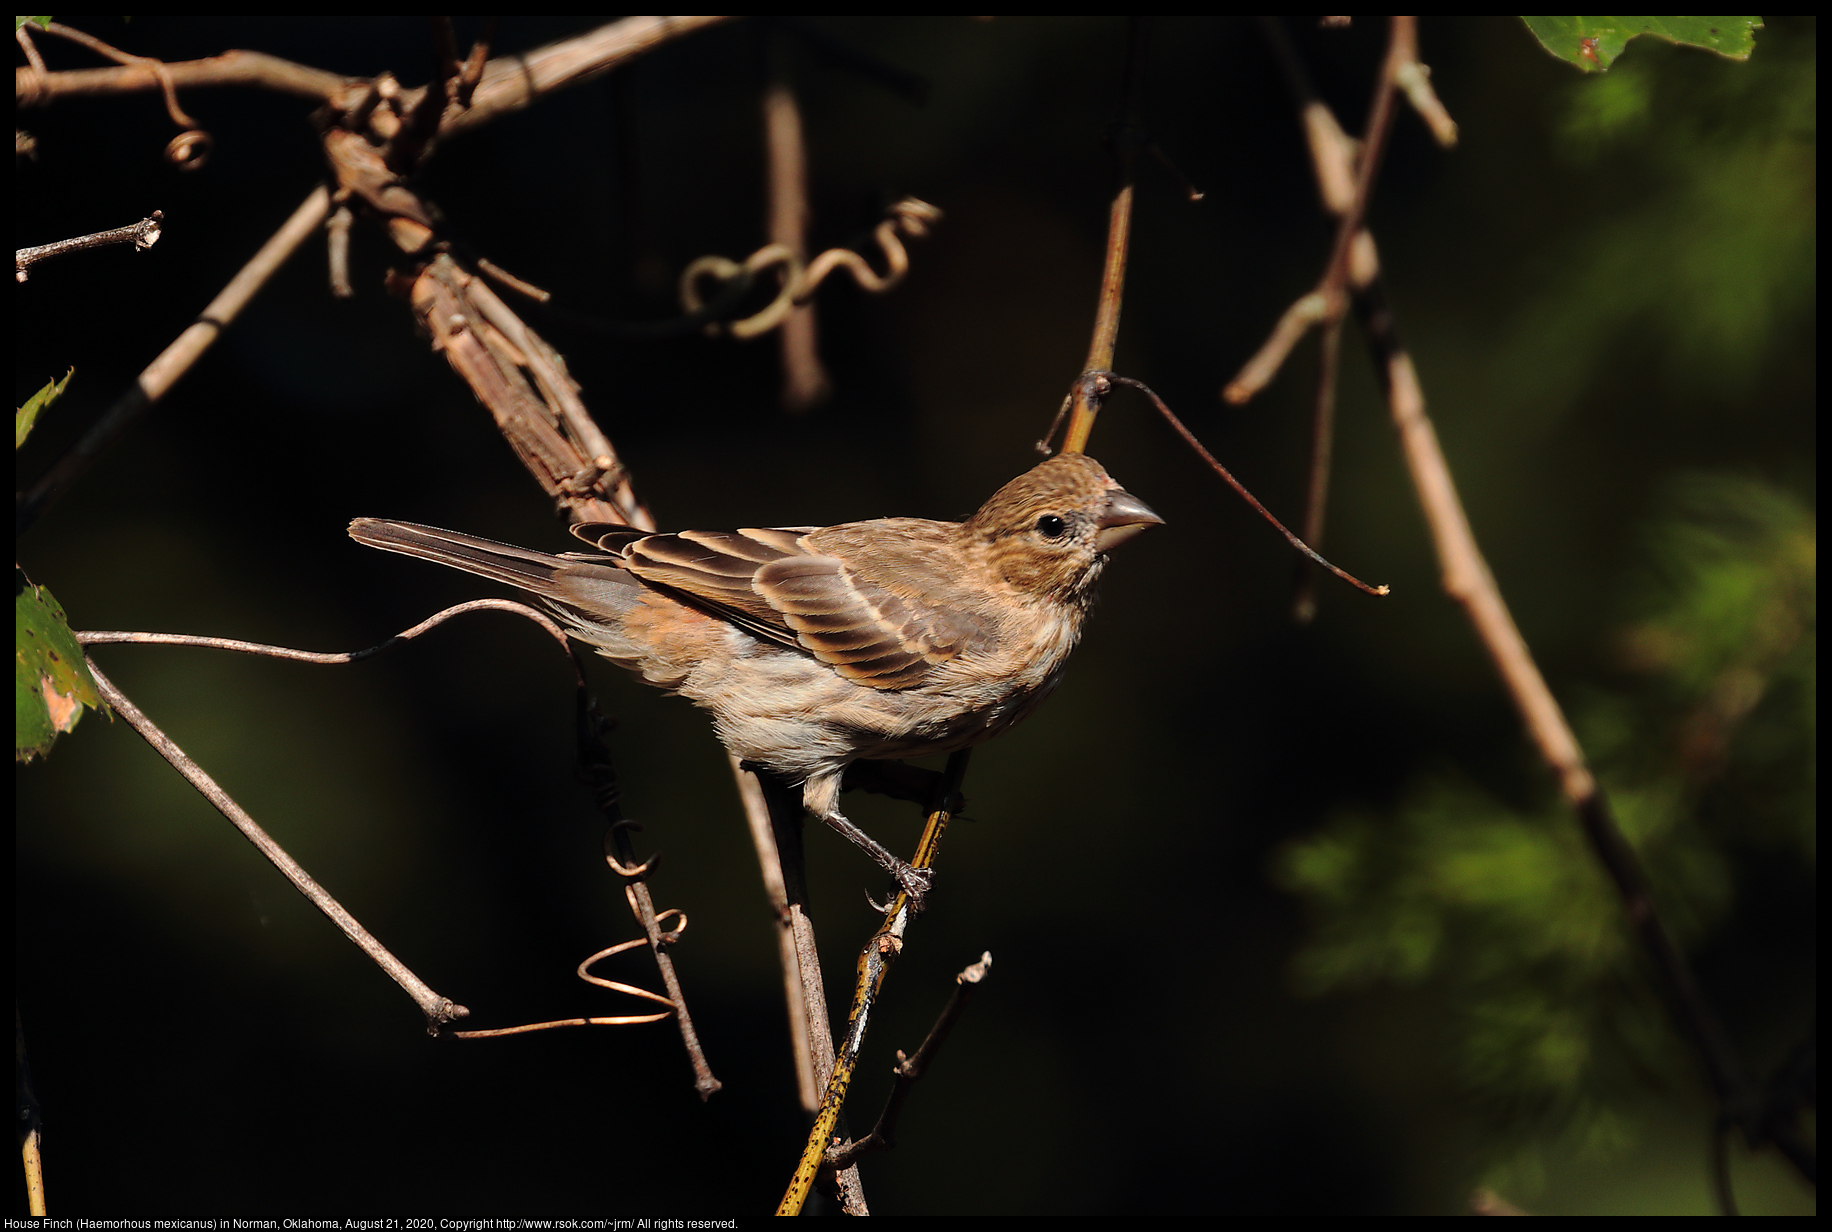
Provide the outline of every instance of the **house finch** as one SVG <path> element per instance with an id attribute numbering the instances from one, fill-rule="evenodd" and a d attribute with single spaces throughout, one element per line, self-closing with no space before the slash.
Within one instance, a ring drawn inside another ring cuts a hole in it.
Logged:
<path id="1" fill-rule="evenodd" d="M 351 522 L 348 533 L 363 544 L 448 565 L 532 592 L 578 637 L 615 662 L 712 713 L 719 738 L 733 755 L 801 784 L 805 808 L 857 844 L 919 899 L 928 877 L 890 853 L 847 820 L 836 807 L 842 776 L 852 761 L 947 753 L 987 740 L 1025 717 L 1056 686 L 1078 637 L 1110 548 L 1163 520 L 1111 479 L 1095 460 L 1074 452 L 1051 459 L 1006 484 L 964 524 L 891 517 L 831 526 L 653 534 L 613 524 L 576 524 L 570 530 L 599 551 L 546 554 L 431 527 L 365 518 Z"/>

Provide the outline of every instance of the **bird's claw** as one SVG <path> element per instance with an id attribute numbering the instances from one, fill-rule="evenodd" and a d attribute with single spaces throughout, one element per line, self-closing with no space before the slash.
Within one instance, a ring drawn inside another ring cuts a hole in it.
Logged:
<path id="1" fill-rule="evenodd" d="M 912 911 L 919 914 L 924 908 L 926 896 L 933 884 L 933 870 L 918 867 L 899 861 L 899 866 L 892 871 L 903 893 L 908 896 Z"/>

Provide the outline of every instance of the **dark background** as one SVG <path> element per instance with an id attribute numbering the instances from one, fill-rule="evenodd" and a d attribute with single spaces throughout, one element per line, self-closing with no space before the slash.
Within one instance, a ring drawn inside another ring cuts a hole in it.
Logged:
<path id="1" fill-rule="evenodd" d="M 906 1115 L 898 1150 L 864 1166 L 877 1212 L 1455 1212 L 1515 1141 L 1442 1064 L 1443 1011 L 1428 989 L 1309 1000 L 1287 977 L 1306 916 L 1267 874 L 1279 848 L 1346 807 L 1379 813 L 1421 776 L 1451 768 L 1509 799 L 1548 791 L 1482 651 L 1448 599 L 1355 331 L 1349 330 L 1328 555 L 1395 594 L 1381 602 L 1329 585 L 1314 628 L 1290 625 L 1291 554 L 1128 394 L 1112 399 L 1089 450 L 1170 523 L 1124 549 L 1060 694 L 1024 727 L 977 752 L 934 896 L 890 982 L 851 1106 L 855 1128 L 882 1100 L 893 1048 L 914 1049 L 960 968 L 990 949 L 994 971 Z M 475 1042 L 428 1041 L 416 1010 L 123 725 L 91 716 L 40 765 L 20 770 L 16 932 L 20 1008 L 42 1103 L 51 1212 L 730 1213 L 773 1208 L 801 1143 L 770 922 L 721 752 L 698 713 L 595 664 L 631 812 L 663 859 L 653 892 L 693 921 L 675 956 L 722 1092 L 702 1106 L 670 1025 Z M 1640 40 L 1623 56 L 1664 73 L 1646 153 L 1584 157 L 1578 92 L 1602 86 L 1546 55 L 1515 19 L 1424 23 L 1423 56 L 1464 140 L 1448 153 L 1402 112 L 1370 214 L 1397 310 L 1482 544 L 1556 691 L 1596 678 L 1645 523 L 1673 475 L 1708 470 L 1758 478 L 1811 503 L 1815 485 L 1812 129 L 1804 177 L 1729 182 L 1703 218 L 1684 142 L 1732 73 L 1761 82 L 1814 56 L 1813 23 L 1771 21 L 1746 65 Z M 611 342 L 527 316 L 560 349 L 663 527 L 817 524 L 890 514 L 958 518 L 1021 469 L 1086 352 L 1104 238 L 1122 21 L 822 19 L 819 26 L 930 82 L 921 107 L 781 36 L 809 128 L 814 245 L 855 242 L 906 191 L 947 211 L 901 288 L 880 299 L 832 280 L 818 300 L 834 399 L 808 415 L 782 413 L 776 339 Z M 328 296 L 322 243 L 309 242 L 197 368 L 19 542 L 19 561 L 83 627 L 202 632 L 322 650 L 365 646 L 481 589 L 474 579 L 358 548 L 342 532 L 353 515 L 401 517 L 552 549 L 568 539 L 475 402 L 380 284 L 391 251 L 359 221 L 352 302 Z M 598 857 L 601 826 L 572 773 L 568 676 L 540 633 L 486 614 L 359 667 L 321 668 L 189 649 L 102 648 L 96 661 L 387 945 L 485 1026 L 623 1009 L 570 970 L 634 928 Z M 1313 347 L 1248 408 L 1224 408 L 1215 394 L 1320 270 L 1329 242 L 1291 105 L 1252 24 L 1195 18 L 1153 23 L 1144 113 L 1159 142 L 1208 195 L 1196 205 L 1145 166 L 1116 368 L 1152 384 L 1271 508 L 1298 522 Z M 675 273 L 706 252 L 738 257 L 764 243 L 759 105 L 766 30 L 742 22 L 693 36 L 440 149 L 421 184 L 455 237 L 583 311 L 634 320 L 667 316 Z M 41 148 L 18 172 L 17 243 L 35 244 L 166 212 L 159 246 L 64 257 L 16 290 L 16 399 L 75 364 L 72 386 L 19 457 L 21 483 L 34 479 L 185 325 L 324 174 L 303 101 L 250 90 L 197 89 L 182 99 L 217 142 L 207 168 L 184 175 L 159 157 L 173 130 L 154 94 L 70 101 L 19 117 Z M 1606 1159 L 1548 1148 L 1541 1188 L 1519 1198 L 1539 1210 L 1705 1210 L 1707 1100 L 1685 1071 L 1648 1087 L 1642 1133 Z M 340 72 L 424 81 L 433 64 L 425 22 L 62 19 L 134 52 L 180 60 L 245 46 Z M 1811 868 L 1785 884 L 1795 900 L 1709 954 L 1704 979 L 1759 1069 L 1800 1030 L 1813 1004 Z M 880 876 L 826 832 L 807 843 L 830 988 L 845 989 Z M 1361 19 L 1346 32 L 1293 31 L 1346 127 L 1359 127 L 1385 28 Z M 1768 1159 L 1737 1159 L 1746 1205 L 1808 1211 L 1813 1197 Z M 847 811 L 895 850 L 914 844 L 914 809 L 850 795 Z M 529 49 L 584 27 L 508 18 L 496 48 Z M 1734 979 L 1755 954 L 1771 956 L 1780 991 L 1753 998 Z M 88 54 L 40 37 L 52 67 L 88 67 Z"/>

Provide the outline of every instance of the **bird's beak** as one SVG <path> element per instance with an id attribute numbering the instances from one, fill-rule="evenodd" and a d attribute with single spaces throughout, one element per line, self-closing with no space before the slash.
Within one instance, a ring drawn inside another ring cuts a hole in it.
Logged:
<path id="1" fill-rule="evenodd" d="M 1123 489 L 1116 488 L 1109 493 L 1108 506 L 1098 522 L 1100 529 L 1096 538 L 1097 551 L 1104 553 L 1152 526 L 1164 524 L 1164 520 L 1140 500 Z"/>

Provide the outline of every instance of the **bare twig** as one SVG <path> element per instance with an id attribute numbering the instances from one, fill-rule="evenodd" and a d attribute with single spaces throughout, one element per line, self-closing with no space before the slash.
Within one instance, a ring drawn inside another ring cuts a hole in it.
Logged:
<path id="1" fill-rule="evenodd" d="M 434 15 L 431 19 L 431 33 L 437 61 L 437 78 L 449 86 L 454 84 L 461 70 L 458 59 L 455 29 L 450 15 Z"/>
<path id="2" fill-rule="evenodd" d="M 349 248 L 353 214 L 347 204 L 338 204 L 327 222 L 327 253 L 330 290 L 335 298 L 350 298 L 355 296 L 349 273 Z"/>
<path id="3" fill-rule="evenodd" d="M 778 67 L 771 74 L 764 91 L 763 114 L 768 186 L 767 237 L 772 244 L 788 248 L 797 266 L 806 260 L 809 211 L 807 196 L 807 158 L 800 110 L 785 73 Z M 816 314 L 812 304 L 805 303 L 789 308 L 781 320 L 779 336 L 784 378 L 782 398 L 784 409 L 794 413 L 807 411 L 825 400 L 831 394 L 831 381 L 819 358 Z M 782 275 L 785 288 L 793 278 L 793 268 Z"/>
<path id="4" fill-rule="evenodd" d="M 909 894 L 900 889 L 886 909 L 883 923 L 861 952 L 845 1040 L 836 1051 L 835 1065 L 801 1159 L 778 1210 L 778 1215 L 798 1215 L 820 1170 L 858 1061 L 868 1020 L 884 981 L 900 950 L 914 911 Z M 919 870 L 931 868 L 948 822 L 958 806 L 958 793 L 966 771 L 970 749 L 951 754 L 930 806 L 926 825 L 911 865 Z"/>
<path id="5" fill-rule="evenodd" d="M 1108 236 L 1094 327 L 1082 379 L 1075 384 L 1069 417 L 1062 447 L 1064 452 L 1084 452 L 1105 389 L 1089 376 L 1112 369 L 1123 297 L 1134 195 L 1138 116 L 1144 51 L 1143 20 L 1130 18 L 1121 92 L 1120 121 L 1114 136 L 1119 181 L 1110 204 Z"/>
<path id="6" fill-rule="evenodd" d="M 331 203 L 329 191 L 321 185 L 307 197 L 295 212 L 206 307 L 201 315 L 143 371 L 135 384 L 104 413 L 82 438 L 17 502 L 15 531 L 21 534 L 54 499 L 69 487 L 147 408 L 158 402 L 208 349 L 280 267 L 325 220 Z"/>
<path id="7" fill-rule="evenodd" d="M 156 210 L 149 216 L 132 225 L 63 240 L 45 245 L 16 249 L 16 281 L 23 282 L 28 278 L 29 267 L 42 260 L 76 251 L 130 242 L 138 252 L 150 249 L 161 238 L 164 213 Z"/>
<path id="8" fill-rule="evenodd" d="M 204 60 L 163 63 L 164 79 L 148 65 L 135 63 L 125 67 L 47 72 L 23 68 L 16 71 L 16 101 L 22 106 L 43 105 L 64 98 L 143 92 L 163 88 L 167 81 L 176 88 L 248 86 L 340 105 L 352 103 L 366 83 L 259 52 L 232 50 Z"/>
<path id="9" fill-rule="evenodd" d="M 730 19 L 722 16 L 636 17 L 624 19 L 535 51 L 501 57 L 487 63 L 468 107 L 448 115 L 440 131 L 441 138 L 480 126 L 501 115 L 527 108 L 548 94 L 584 82 L 664 43 Z"/>
<path id="10" fill-rule="evenodd" d="M 456 616 L 479 610 L 500 610 L 524 616 L 539 624 L 565 648 L 566 635 L 549 617 L 529 606 L 510 600 L 490 598 L 470 601 L 446 608 L 376 646 L 349 652 L 309 652 L 296 649 L 205 635 L 155 633 L 135 631 L 77 631 L 74 636 L 83 645 L 120 644 L 168 645 L 217 649 L 324 665 L 347 664 L 363 661 L 419 636 Z"/>
<path id="11" fill-rule="evenodd" d="M 1329 562 L 1288 529 L 1223 466 L 1154 392 L 1141 382 L 1107 373 L 1098 375 L 1109 381 L 1136 389 L 1145 395 L 1188 446 L 1296 549 L 1315 563 L 1368 594 L 1383 597 L 1391 593 L 1387 585 L 1371 586 Z"/>
<path id="12" fill-rule="evenodd" d="M 1341 219 L 1352 207 L 1355 191 L 1355 143 L 1345 135 L 1330 108 L 1319 98 L 1278 17 L 1264 17 L 1260 22 L 1299 111 L 1325 211 Z M 1314 409 L 1304 539 L 1320 547 L 1326 520 L 1343 318 L 1339 315 L 1326 320 L 1320 338 L 1320 353 Z M 1309 624 L 1316 614 L 1316 573 L 1300 565 L 1293 603 L 1294 621 Z M 1357 241 L 1365 239 L 1366 261 L 1351 260 L 1350 274 L 1353 285 L 1364 286 L 1379 270 L 1371 236 L 1364 227 Z M 1269 381 L 1271 373 L 1253 379 Z"/>
<path id="13" fill-rule="evenodd" d="M 978 986 L 989 972 L 993 960 L 989 951 L 978 961 L 957 974 L 955 991 L 915 1055 L 909 1058 L 898 1049 L 898 1063 L 893 1069 L 897 1079 L 877 1123 L 867 1136 L 829 1151 L 825 1163 L 833 1168 L 845 1168 L 867 1153 L 895 1147 L 896 1130 L 902 1109 L 915 1082 L 921 1078 L 935 1058 Z"/>
<path id="14" fill-rule="evenodd" d="M 1750 1091 L 1732 1047 L 1654 906 L 1640 863 L 1615 822 L 1608 799 L 1594 777 L 1568 721 L 1537 666 L 1480 551 L 1426 409 L 1424 395 L 1410 356 L 1399 340 L 1392 313 L 1377 282 L 1354 299 L 1378 366 L 1403 452 L 1433 536 L 1446 592 L 1463 608 L 1496 667 L 1535 744 L 1578 817 L 1594 851 L 1615 884 L 1630 923 L 1659 975 L 1671 1010 L 1694 1049 L 1719 1104 L 1741 1118 L 1751 1103 Z"/>
<path id="15" fill-rule="evenodd" d="M 197 121 L 184 112 L 178 102 L 173 79 L 166 65 L 155 58 L 139 56 L 124 52 L 91 35 L 56 22 L 48 22 L 44 28 L 46 32 L 76 43 L 120 64 L 140 67 L 151 71 L 160 84 L 169 116 L 179 128 L 196 129 L 201 127 Z"/>
<path id="16" fill-rule="evenodd" d="M 772 820 L 770 804 L 758 776 L 743 767 L 738 758 L 728 755 L 747 823 L 756 850 L 766 895 L 776 924 L 779 964 L 782 970 L 798 1096 L 805 1114 L 811 1117 L 817 1112 L 822 1088 L 811 1046 L 810 1009 L 804 990 L 798 946 L 798 916 L 805 918 L 805 902 L 792 905 L 785 877 L 784 867 Z M 831 1065 L 831 1031 L 827 1028 L 827 1065 Z M 822 1001 L 820 1015 L 825 1023 L 825 1005 Z M 811 925 L 807 931 L 812 942 Z"/>
<path id="17" fill-rule="evenodd" d="M 30 70 L 41 77 L 49 72 L 29 33 L 35 23 L 27 21 L 16 25 L 16 39 L 27 58 Z"/>
<path id="18" fill-rule="evenodd" d="M 1340 271 L 1369 344 L 1436 549 L 1445 589 L 1463 608 L 1494 663 L 1537 748 L 1578 817 L 1594 852 L 1613 880 L 1629 920 L 1659 976 L 1670 1009 L 1693 1047 L 1721 1108 L 1738 1118 L 1753 1142 L 1762 1139 L 1747 1118 L 1754 1101 L 1733 1049 L 1656 910 L 1637 858 L 1616 825 L 1607 799 L 1591 772 L 1569 723 L 1536 665 L 1480 551 L 1429 417 L 1416 369 L 1402 343 L 1379 277 L 1373 239 L 1359 223 L 1365 213 L 1370 167 L 1365 155 L 1357 179 L 1356 200 L 1341 215 L 1336 256 L 1344 258 Z M 1330 168 L 1341 161 L 1346 138 L 1316 98 L 1280 30 L 1272 29 L 1273 42 L 1304 115 L 1326 207 L 1331 209 Z M 1397 17 L 1382 80 L 1392 82 L 1405 64 L 1416 63 L 1416 26 Z M 1796 1154 L 1780 1146 L 1793 1163 L 1810 1170 L 1810 1152 Z M 1356 223 L 1354 243 L 1343 246 L 1348 223 Z M 1380 132 L 1370 121 L 1370 142 Z"/>
<path id="19" fill-rule="evenodd" d="M 620 792 L 608 745 L 609 725 L 592 699 L 576 655 L 572 656 L 577 682 L 576 732 L 580 772 L 608 823 L 603 852 L 609 868 L 623 879 L 627 903 L 644 931 L 644 938 L 669 995 L 665 998 L 590 975 L 588 968 L 597 959 L 636 945 L 616 946 L 587 960 L 579 969 L 580 977 L 595 984 L 638 994 L 670 1006 L 695 1076 L 695 1088 L 704 1102 L 723 1086 L 712 1073 L 687 1008 L 684 992 L 668 949 L 686 928 L 686 916 L 676 909 L 657 913 L 645 880 L 654 860 L 637 863 L 629 835 L 634 826 L 622 813 Z M 672 930 L 663 930 L 661 920 L 672 916 L 678 921 Z"/>
<path id="20" fill-rule="evenodd" d="M 1367 207 L 1392 125 L 1399 73 L 1403 65 L 1416 64 L 1416 17 L 1396 16 L 1392 20 L 1388 51 L 1379 74 L 1356 169 L 1353 194 L 1339 214 L 1338 229 L 1328 262 L 1317 286 L 1288 309 L 1268 339 L 1221 394 L 1228 403 L 1243 404 L 1270 383 L 1294 347 L 1312 325 L 1339 319 L 1347 307 L 1353 259 L 1372 255 L 1371 243 L 1363 243 L 1357 253 Z M 1280 32 L 1273 28 L 1275 48 L 1282 48 L 1288 76 L 1296 76 L 1289 47 L 1281 47 Z M 1312 108 L 1306 106 L 1307 128 L 1316 149 L 1321 136 Z M 1319 181 L 1330 184 L 1322 173 Z M 1315 155 L 1323 167 L 1323 155 Z"/>
<path id="21" fill-rule="evenodd" d="M 563 630 L 546 615 L 523 604 L 503 599 L 482 599 L 451 606 L 378 645 L 353 652 L 312 652 L 210 636 L 117 631 L 86 631 L 75 634 L 82 644 L 159 644 L 212 648 L 320 664 L 348 664 L 362 661 L 415 638 L 455 616 L 479 610 L 502 610 L 532 619 L 559 644 L 573 668 L 580 706 L 579 760 L 600 807 L 607 815 L 606 858 L 613 870 L 626 879 L 626 897 L 646 937 L 601 951 L 581 963 L 578 974 L 587 982 L 669 1005 L 668 1013 L 633 1016 L 581 1018 L 490 1030 L 455 1032 L 457 1038 L 483 1038 L 574 1025 L 625 1025 L 676 1017 L 696 1076 L 695 1085 L 705 1099 L 721 1087 L 706 1062 L 666 949 L 686 927 L 679 911 L 656 912 L 644 881 L 650 863 L 637 864 L 627 838 L 628 823 L 622 818 L 614 773 L 603 740 L 605 726 L 587 692 L 583 672 Z M 669 992 L 669 997 L 591 975 L 588 968 L 602 959 L 642 945 L 650 946 Z M 671 916 L 680 918 L 674 930 L 664 930 L 659 921 Z"/>
<path id="22" fill-rule="evenodd" d="M 1425 123 L 1440 146 L 1447 149 L 1456 146 L 1459 128 L 1435 93 L 1430 81 L 1430 69 L 1416 58 L 1416 38 L 1412 59 L 1399 65 L 1396 75 L 1396 79 L 1406 98 Z"/>
<path id="23" fill-rule="evenodd" d="M 617 522 L 653 530 L 653 520 L 635 497 L 613 447 L 588 414 L 558 352 L 537 336 L 479 279 L 463 270 L 451 255 L 441 253 L 420 272 L 408 291 L 414 310 L 442 354 L 483 403 L 527 469 L 558 504 L 568 510 L 574 520 Z"/>
<path id="24" fill-rule="evenodd" d="M 785 980 L 793 978 L 800 987 L 788 997 L 792 1015 L 799 1006 L 804 1015 L 802 1030 L 806 1043 L 806 1064 L 811 1072 L 813 1095 L 806 1105 L 812 1123 L 821 1111 L 821 1096 L 828 1088 L 835 1065 L 835 1049 L 822 970 L 811 916 L 803 842 L 803 808 L 799 793 L 779 776 L 741 763 L 739 768 L 751 775 L 765 800 L 787 906 L 787 928 L 793 953 L 792 964 L 785 966 Z M 834 1178 L 847 1213 L 866 1213 L 861 1181 L 855 1167 L 840 1170 Z M 804 1062 L 797 1061 L 798 1077 Z"/>
<path id="25" fill-rule="evenodd" d="M 429 1033 L 436 1035 L 445 1024 L 468 1015 L 470 1010 L 435 992 L 394 956 L 270 837 L 227 793 L 119 690 L 89 658 L 85 660 L 103 698 L 248 839 L 308 899 L 411 996 L 427 1020 Z"/>
<path id="26" fill-rule="evenodd" d="M 43 1177 L 41 1147 L 42 1110 L 36 1097 L 27 1058 L 22 1018 L 16 1005 L 16 1127 L 18 1131 L 28 1202 L 28 1214 L 41 1217 L 47 1214 Z"/>
<path id="27" fill-rule="evenodd" d="M 454 94 L 454 100 L 459 107 L 468 108 L 487 65 L 489 51 L 495 39 L 498 17 L 489 16 L 484 19 L 483 29 L 461 68 Z"/>
<path id="28" fill-rule="evenodd" d="M 1340 318 L 1326 324 L 1320 337 L 1319 367 L 1312 423 L 1312 443 L 1303 540 L 1314 547 L 1322 543 L 1326 520 L 1333 447 L 1333 431 L 1342 329 L 1342 322 Z M 1315 617 L 1317 607 L 1316 572 L 1301 563 L 1293 601 L 1293 618 L 1300 625 L 1309 624 Z"/>
<path id="29" fill-rule="evenodd" d="M 501 57 L 485 64 L 466 106 L 457 99 L 442 124 L 441 137 L 469 130 L 511 111 L 524 109 L 546 95 L 589 79 L 665 42 L 728 19 L 721 17 L 631 17 L 531 52 Z M 371 84 L 257 52 L 234 50 L 203 60 L 162 63 L 163 74 L 139 59 L 119 68 L 46 72 L 25 65 L 16 70 L 16 100 L 22 105 L 45 104 L 59 98 L 174 88 L 249 86 L 316 99 L 346 113 L 357 106 Z M 400 91 L 401 109 L 411 109 L 420 91 Z"/>

